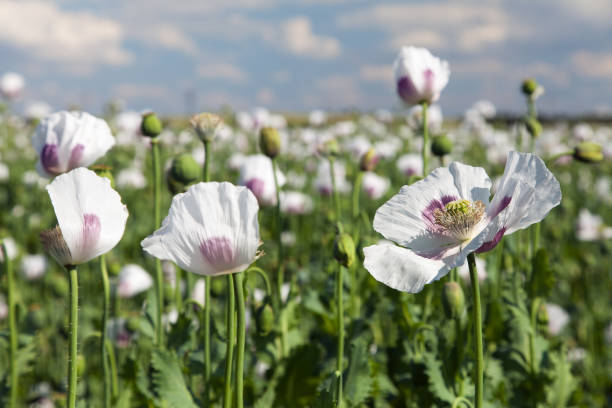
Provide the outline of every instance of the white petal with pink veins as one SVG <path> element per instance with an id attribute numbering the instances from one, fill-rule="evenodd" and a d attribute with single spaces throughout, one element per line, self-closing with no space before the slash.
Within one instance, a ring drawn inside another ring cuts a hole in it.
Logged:
<path id="1" fill-rule="evenodd" d="M 173 261 L 185 270 L 202 275 L 219 275 L 243 271 L 256 259 L 256 253 L 260 242 L 257 216 L 258 208 L 257 200 L 251 191 L 244 187 L 238 187 L 226 182 L 222 183 L 211 182 L 197 184 L 189 188 L 187 192 L 175 196 L 168 215 L 164 221 L 161 228 L 142 241 L 141 245 L 146 252 L 161 259 Z"/>
<path id="2" fill-rule="evenodd" d="M 78 264 L 86 262 L 112 249 L 119 241 L 123 235 L 128 214 L 126 206 L 121 203 L 121 198 L 117 192 L 111 188 L 109 179 L 97 176 L 93 171 L 83 168 L 78 168 L 57 177 L 47 187 L 56 215 L 61 232 L 71 255 L 71 264 Z"/>

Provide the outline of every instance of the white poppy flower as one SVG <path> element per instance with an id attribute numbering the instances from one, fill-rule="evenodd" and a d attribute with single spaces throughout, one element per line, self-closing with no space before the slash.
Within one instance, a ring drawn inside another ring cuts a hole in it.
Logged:
<path id="1" fill-rule="evenodd" d="M 546 303 L 545 306 L 547 312 L 548 318 L 548 332 L 552 335 L 558 335 L 563 329 L 569 321 L 569 315 L 561 306 L 554 304 L 550 303 Z"/>
<path id="2" fill-rule="evenodd" d="M 221 182 L 197 183 L 188 189 L 186 193 L 177 194 L 173 199 L 169 213 L 163 222 L 162 227 L 142 241 L 141 245 L 146 252 L 160 259 L 173 261 L 183 269 L 201 275 L 221 275 L 243 271 L 258 258 L 257 249 L 260 244 L 258 220 L 257 221 L 258 205 L 255 196 L 246 187 L 238 187 L 226 182 Z"/>
<path id="3" fill-rule="evenodd" d="M 295 191 L 284 191 L 280 193 L 280 208 L 282 212 L 290 214 L 298 215 L 307 214 L 313 211 L 313 201 L 311 197 L 303 193 Z"/>
<path id="4" fill-rule="evenodd" d="M 331 195 L 333 186 L 330 171 L 330 164 L 328 160 L 321 160 L 318 165 L 316 177 L 313 184 L 320 193 L 327 196 Z M 334 175 L 337 191 L 340 193 L 346 193 L 351 190 L 351 186 L 346 179 L 346 172 L 344 163 L 340 161 L 336 161 L 334 164 Z"/>
<path id="5" fill-rule="evenodd" d="M 117 291 L 117 295 L 122 298 L 130 298 L 148 290 L 152 286 L 153 281 L 149 273 L 144 270 L 140 265 L 134 264 L 127 264 L 121 268 L 118 278 Z"/>
<path id="6" fill-rule="evenodd" d="M 28 105 L 25 110 L 24 115 L 27 118 L 31 120 L 39 120 L 50 114 L 52 110 L 50 105 L 45 102 L 41 101 L 36 101 L 38 102 L 33 102 Z"/>
<path id="7" fill-rule="evenodd" d="M 256 197 L 260 205 L 266 206 L 276 205 L 276 192 L 272 162 L 270 158 L 261 154 L 245 156 L 240 171 L 240 179 L 239 184 L 247 187 Z M 276 174 L 279 187 L 283 186 L 286 181 L 284 174 L 278 168 Z"/>
<path id="8" fill-rule="evenodd" d="M 414 176 L 412 175 L 421 176 L 423 164 L 422 160 L 422 156 L 418 154 L 406 154 L 399 157 L 396 163 L 396 165 L 399 171 L 406 176 L 409 177 Z"/>
<path id="9" fill-rule="evenodd" d="M 92 164 L 101 157 L 116 143 L 106 122 L 85 112 L 73 112 L 61 111 L 49 115 L 41 121 L 32 137 L 32 144 L 39 157 L 36 167 L 39 174 L 45 177 L 52 177 L 79 167 L 86 167 Z"/>
<path id="10" fill-rule="evenodd" d="M 205 290 L 206 284 L 205 279 L 198 279 L 195 283 L 192 290 L 190 295 L 190 299 L 196 302 L 202 306 L 203 308 L 205 304 Z"/>
<path id="11" fill-rule="evenodd" d="M 363 189 L 370 199 L 376 200 L 382 197 L 386 193 L 390 186 L 390 180 L 387 178 L 379 176 L 373 172 L 366 172 L 363 176 Z"/>
<path id="12" fill-rule="evenodd" d="M 52 229 L 41 232 L 41 240 L 46 251 L 63 266 L 82 264 L 111 250 L 120 240 L 123 235 L 128 214 L 126 206 L 121 202 L 121 198 L 117 192 L 111 188 L 109 179 L 98 176 L 92 171 L 85 168 L 78 168 L 57 177 L 46 187 L 50 197 L 59 225 Z"/>
<path id="13" fill-rule="evenodd" d="M 612 238 L 612 228 L 605 225 L 601 217 L 593 214 L 588 209 L 581 209 L 576 222 L 576 235 L 578 240 L 583 241 L 592 241 L 600 239 L 607 239 Z"/>
<path id="14" fill-rule="evenodd" d="M 47 266 L 47 260 L 45 256 L 41 254 L 37 254 L 33 255 L 26 255 L 22 258 L 21 263 L 21 271 L 24 276 L 27 280 L 35 280 L 41 278 L 45 274 Z"/>
<path id="15" fill-rule="evenodd" d="M 441 92 L 448 82 L 450 73 L 448 62 L 441 60 L 433 56 L 426 48 L 408 47 L 402 47 L 394 63 L 394 69 L 397 93 L 406 105 L 414 105 L 426 102 L 430 104 L 438 100 Z"/>
<path id="16" fill-rule="evenodd" d="M 498 191 L 489 203 L 491 182 L 484 169 L 454 162 L 447 168 L 438 168 L 423 180 L 402 188 L 400 192 L 378 209 L 374 219 L 374 229 L 401 246 L 375 245 L 364 248 L 365 258 L 364 265 L 375 278 L 393 288 L 408 292 L 419 292 L 424 285 L 445 276 L 452 268 L 462 265 L 470 253 L 481 253 L 493 249 L 503 236 L 541 221 L 551 209 L 560 203 L 561 195 L 559 183 L 540 158 L 532 154 L 512 152 L 508 156 L 504 174 L 501 178 Z"/>
<path id="17" fill-rule="evenodd" d="M 443 123 L 443 115 L 440 105 L 435 104 L 428 107 L 427 112 L 428 130 L 433 133 L 437 133 L 441 131 Z M 408 124 L 412 129 L 420 131 L 423 126 L 422 122 L 423 118 L 423 109 L 421 105 L 416 105 L 410 109 L 407 120 Z"/>
<path id="18" fill-rule="evenodd" d="M 7 72 L 0 77 L 0 93 L 4 98 L 9 99 L 14 99 L 20 95 L 25 85 L 25 81 L 22 75 L 14 72 Z"/>

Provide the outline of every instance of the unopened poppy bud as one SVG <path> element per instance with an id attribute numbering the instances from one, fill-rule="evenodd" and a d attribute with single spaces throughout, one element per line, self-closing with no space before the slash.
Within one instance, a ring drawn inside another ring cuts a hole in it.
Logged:
<path id="1" fill-rule="evenodd" d="M 574 148 L 573 157 L 577 160 L 588 163 L 592 163 L 599 162 L 603 160 L 603 155 L 602 148 L 599 144 L 592 142 L 583 142 Z"/>
<path id="2" fill-rule="evenodd" d="M 537 315 L 537 324 L 543 327 L 547 327 L 549 322 L 548 309 L 547 311 L 546 304 L 542 303 L 539 307 Z"/>
<path id="3" fill-rule="evenodd" d="M 174 194 L 185 192 L 187 187 L 200 179 L 200 167 L 190 154 L 183 154 L 174 158 L 168 173 L 167 182 L 169 190 Z"/>
<path id="4" fill-rule="evenodd" d="M 340 151 L 339 145 L 336 139 L 329 139 L 319 147 L 319 153 L 325 156 L 338 156 Z"/>
<path id="5" fill-rule="evenodd" d="M 275 321 L 274 312 L 272 308 L 269 304 L 264 304 L 257 310 L 256 319 L 258 334 L 262 336 L 265 336 L 271 332 L 275 325 Z"/>
<path id="6" fill-rule="evenodd" d="M 445 156 L 451 153 L 453 148 L 453 144 L 451 140 L 445 135 L 441 135 L 436 137 L 432 140 L 431 146 L 431 150 L 433 154 L 439 157 Z"/>
<path id="7" fill-rule="evenodd" d="M 361 171 L 373 171 L 375 168 L 378 162 L 379 158 L 374 149 L 370 148 L 361 158 L 360 167 Z"/>
<path id="8" fill-rule="evenodd" d="M 538 84 L 535 79 L 532 78 L 528 78 L 523 81 L 521 88 L 522 92 L 527 96 L 532 96 L 537 89 L 538 88 Z"/>
<path id="9" fill-rule="evenodd" d="M 98 176 L 103 177 L 104 177 L 110 180 L 111 186 L 114 190 L 115 186 L 114 178 L 112 172 L 112 167 L 106 165 L 100 164 L 96 165 L 94 165 L 89 168 L 94 171 Z"/>
<path id="10" fill-rule="evenodd" d="M 465 299 L 463 291 L 459 283 L 455 282 L 448 282 L 444 284 L 442 296 L 442 302 L 445 314 L 447 318 L 456 318 L 460 316 L 463 312 L 465 304 Z"/>
<path id="11" fill-rule="evenodd" d="M 540 122 L 535 118 L 529 118 L 525 120 L 525 124 L 528 131 L 533 138 L 537 138 L 541 133 L 542 131 L 542 126 Z"/>
<path id="12" fill-rule="evenodd" d="M 141 125 L 141 131 L 142 135 L 153 138 L 157 137 L 161 132 L 163 127 L 161 122 L 157 116 L 152 111 L 143 115 Z"/>
<path id="13" fill-rule="evenodd" d="M 204 142 L 209 142 L 213 140 L 216 136 L 218 129 L 222 125 L 223 121 L 220 116 L 212 113 L 201 113 L 196 115 L 195 115 L 190 119 L 190 123 L 196 133 L 200 139 Z"/>
<path id="14" fill-rule="evenodd" d="M 349 234 L 344 233 L 337 235 L 334 245 L 334 257 L 339 263 L 347 268 L 351 266 L 355 259 L 355 246 L 352 238 Z"/>
<path id="15" fill-rule="evenodd" d="M 260 132 L 260 138 L 259 142 L 261 151 L 267 156 L 272 159 L 276 157 L 279 153 L 281 144 L 280 137 L 278 132 L 275 128 L 269 127 L 263 127 Z"/>

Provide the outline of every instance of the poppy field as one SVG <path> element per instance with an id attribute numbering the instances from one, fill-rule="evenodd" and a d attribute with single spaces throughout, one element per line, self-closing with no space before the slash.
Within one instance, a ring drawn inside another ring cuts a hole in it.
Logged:
<path id="1" fill-rule="evenodd" d="M 523 117 L 500 116 L 491 101 L 466 101 L 464 116 L 444 119 L 437 103 L 443 100 L 452 65 L 422 48 L 402 47 L 393 66 L 396 93 L 403 110 L 370 112 L 285 114 L 258 108 L 248 111 L 170 115 L 124 110 L 112 104 L 102 113 L 33 111 L 19 114 L 12 105 L 24 85 L 14 73 L 0 78 L 2 97 L 0 135 L 0 406 L 13 407 L 338 407 L 477 407 L 604 407 L 612 404 L 612 127 L 607 121 L 540 118 L 537 108 L 546 103 L 544 90 L 533 77 L 512 85 L 526 102 Z"/>

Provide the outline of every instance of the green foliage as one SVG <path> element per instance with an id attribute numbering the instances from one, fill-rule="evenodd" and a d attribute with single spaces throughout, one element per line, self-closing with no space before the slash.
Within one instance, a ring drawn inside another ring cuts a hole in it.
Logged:
<path id="1" fill-rule="evenodd" d="M 153 378 L 153 382 L 156 392 L 160 399 L 165 401 L 173 408 L 195 408 L 198 406 L 194 403 L 193 398 L 186 385 L 184 379 L 181 369 L 181 364 L 174 353 L 162 350 L 154 350 L 152 354 Z"/>

